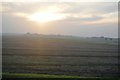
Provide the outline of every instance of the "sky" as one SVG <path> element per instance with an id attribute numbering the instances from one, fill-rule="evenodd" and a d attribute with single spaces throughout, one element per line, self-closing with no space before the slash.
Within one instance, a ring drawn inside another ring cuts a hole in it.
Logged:
<path id="1" fill-rule="evenodd" d="M 0 14 L 2 14 L 1 18 L 2 16 L 2 33 L 27 33 L 25 32 L 44 34 L 69 35 L 87 37 L 98 37 L 102 36 L 109 37 L 118 37 L 118 3 L 116 2 L 28 2 L 30 3 L 24 2 L 3 2 L 0 6 L 3 9 L 0 9 Z"/>

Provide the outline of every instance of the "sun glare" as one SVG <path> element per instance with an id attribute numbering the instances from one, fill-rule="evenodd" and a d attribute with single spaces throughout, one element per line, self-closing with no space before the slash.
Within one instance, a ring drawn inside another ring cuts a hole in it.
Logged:
<path id="1" fill-rule="evenodd" d="M 50 22 L 50 21 L 59 20 L 65 17 L 64 15 L 52 12 L 38 12 L 33 14 L 29 16 L 28 15 L 29 20 L 41 23 Z"/>

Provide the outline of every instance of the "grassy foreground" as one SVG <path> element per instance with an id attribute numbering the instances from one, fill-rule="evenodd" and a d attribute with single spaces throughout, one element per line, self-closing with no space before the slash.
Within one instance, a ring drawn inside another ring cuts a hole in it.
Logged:
<path id="1" fill-rule="evenodd" d="M 24 73 L 2 73 L 2 77 L 5 78 L 64 78 L 77 79 L 75 78 L 82 80 L 120 80 L 120 78 L 107 78 L 93 77 L 87 77 L 73 76 L 61 75 L 57 75 L 43 74 L 30 74 L 26 73 L 28 74 Z"/>
<path id="2" fill-rule="evenodd" d="M 87 77 L 74 76 L 61 75 L 57 75 L 43 74 L 33 74 L 29 73 L 31 74 L 26 73 L 28 74 L 24 73 L 2 73 L 3 78 L 85 78 Z M 97 78 L 99 77 L 95 77 L 93 78 Z M 92 77 L 91 76 L 91 78 L 92 78 Z"/>
<path id="3" fill-rule="evenodd" d="M 72 76 L 60 75 L 56 75 L 42 74 L 30 74 L 26 73 L 28 74 L 24 73 L 2 73 L 3 78 L 82 78 L 79 76 Z"/>

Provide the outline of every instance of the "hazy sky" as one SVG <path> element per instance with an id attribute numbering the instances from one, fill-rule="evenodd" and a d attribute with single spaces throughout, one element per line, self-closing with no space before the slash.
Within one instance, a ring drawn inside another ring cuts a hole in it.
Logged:
<path id="1" fill-rule="evenodd" d="M 117 37 L 118 35 L 118 3 L 116 2 L 88 2 L 82 3 L 84 2 L 60 2 L 62 3 L 54 2 L 33 2 L 29 3 L 21 2 L 6 2 L 1 4 L 0 3 L 0 7 L 2 7 L 2 9 L 0 9 L 0 15 L 2 12 L 2 32 L 5 33 L 25 33 L 27 32 L 45 34 L 57 34 L 66 35 L 85 36 L 100 36 L 113 37 Z"/>

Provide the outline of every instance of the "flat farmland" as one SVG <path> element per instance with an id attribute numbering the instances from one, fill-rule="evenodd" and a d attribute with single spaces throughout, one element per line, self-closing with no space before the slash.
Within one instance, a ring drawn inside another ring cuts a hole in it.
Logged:
<path id="1" fill-rule="evenodd" d="M 117 40 L 108 40 L 100 39 L 88 38 L 68 37 L 52 37 L 48 36 L 32 35 L 3 35 L 2 48 L 3 69 L 3 73 L 25 73 L 42 74 L 61 75 L 77 76 L 94 77 L 113 77 L 117 76 L 118 68 L 118 47 Z"/>

